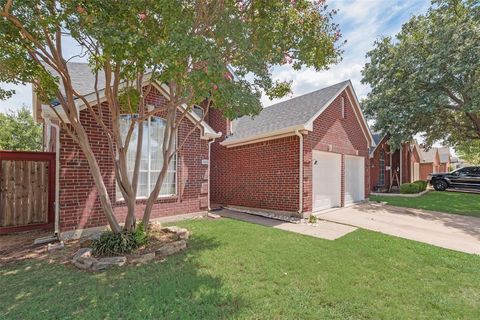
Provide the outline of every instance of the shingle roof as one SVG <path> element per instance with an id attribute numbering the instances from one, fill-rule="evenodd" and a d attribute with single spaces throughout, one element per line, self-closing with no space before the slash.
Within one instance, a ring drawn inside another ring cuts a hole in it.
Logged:
<path id="1" fill-rule="evenodd" d="M 420 148 L 420 149 L 422 153 L 422 159 L 424 163 L 433 163 L 435 159 L 435 156 L 437 152 L 437 148 L 432 148 L 427 151 L 422 148 Z"/>
<path id="2" fill-rule="evenodd" d="M 372 133 L 372 135 L 375 145 L 378 145 L 381 141 L 385 135 L 381 133 Z"/>
<path id="3" fill-rule="evenodd" d="M 440 160 L 441 163 L 445 163 L 449 162 L 451 156 L 450 149 L 449 147 L 440 147 L 438 149 Z"/>
<path id="4" fill-rule="evenodd" d="M 93 93 L 95 90 L 95 76 L 92 72 L 88 64 L 86 63 L 72 62 L 68 62 L 67 65 L 73 86 L 77 92 L 81 95 L 87 95 Z M 98 75 L 98 86 L 97 84 L 99 90 L 105 88 L 105 76 L 104 72 L 99 72 Z M 58 76 L 58 73 L 53 69 L 50 66 L 46 65 L 46 69 L 54 76 Z M 64 89 L 62 81 L 59 81 L 60 88 L 63 93 Z"/>
<path id="5" fill-rule="evenodd" d="M 306 123 L 333 98 L 351 82 L 347 80 L 325 88 L 275 104 L 271 106 L 263 108 L 259 114 L 253 117 L 247 116 L 234 120 L 232 126 L 233 134 L 224 141 L 228 142 L 232 142 L 263 134 L 301 125 Z"/>

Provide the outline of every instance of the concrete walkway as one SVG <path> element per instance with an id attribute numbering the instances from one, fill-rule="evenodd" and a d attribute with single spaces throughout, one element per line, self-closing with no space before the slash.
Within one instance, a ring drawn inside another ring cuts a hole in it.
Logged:
<path id="1" fill-rule="evenodd" d="M 377 204 L 366 203 L 350 207 L 343 208 L 324 213 L 317 214 L 317 217 L 326 221 L 339 223 L 375 231 L 390 235 L 396 236 L 466 253 L 480 254 L 480 218 L 420 210 L 416 209 L 395 207 Z"/>
<path id="2" fill-rule="evenodd" d="M 326 221 L 319 221 L 316 225 L 302 224 L 296 224 L 272 219 L 231 210 L 224 209 L 216 212 L 215 213 L 225 217 L 266 226 L 310 236 L 323 239 L 334 240 L 356 230 L 358 228 L 350 226 Z"/>

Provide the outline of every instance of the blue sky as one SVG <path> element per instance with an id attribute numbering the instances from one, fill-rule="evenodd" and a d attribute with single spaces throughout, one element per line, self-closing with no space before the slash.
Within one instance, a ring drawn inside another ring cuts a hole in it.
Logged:
<path id="1" fill-rule="evenodd" d="M 318 72 L 308 69 L 295 71 L 287 66 L 277 67 L 274 71 L 274 78 L 282 80 L 293 80 L 293 97 L 348 79 L 352 80 L 353 85 L 359 98 L 364 97 L 369 91 L 368 87 L 361 84 L 361 71 L 365 62 L 365 55 L 372 47 L 374 40 L 382 36 L 395 35 L 400 29 L 402 24 L 408 20 L 412 15 L 424 14 L 430 4 L 430 0 L 326 0 L 330 8 L 340 9 L 335 19 L 340 26 L 343 36 L 347 41 L 344 50 L 343 60 L 338 64 L 333 66 L 328 70 Z M 24 105 L 31 106 L 32 101 L 31 86 L 14 86 L 1 84 L 2 88 L 15 88 L 16 94 L 10 100 L 0 101 L 0 112 L 4 112 L 9 109 L 14 109 Z M 77 51 L 73 44 L 65 44 L 66 55 Z M 265 107 L 277 101 L 270 101 L 265 97 L 261 99 Z"/>

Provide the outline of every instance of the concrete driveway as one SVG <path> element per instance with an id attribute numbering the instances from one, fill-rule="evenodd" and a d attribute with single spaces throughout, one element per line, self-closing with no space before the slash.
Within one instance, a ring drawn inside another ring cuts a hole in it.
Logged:
<path id="1" fill-rule="evenodd" d="M 420 210 L 416 209 L 393 207 L 385 205 L 368 203 L 364 203 L 350 207 L 334 210 L 324 213 L 317 214 L 317 217 L 324 220 L 353 226 L 421 242 L 445 248 L 468 253 L 480 254 L 480 218 Z"/>

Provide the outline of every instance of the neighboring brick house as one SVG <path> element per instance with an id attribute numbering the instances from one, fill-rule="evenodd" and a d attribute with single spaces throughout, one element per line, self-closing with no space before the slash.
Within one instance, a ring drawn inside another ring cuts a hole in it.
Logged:
<path id="1" fill-rule="evenodd" d="M 375 133 L 373 136 L 375 144 L 370 153 L 370 184 L 373 192 L 385 192 L 390 189 L 391 183 L 394 178 L 396 172 L 398 176 L 399 184 L 412 182 L 418 180 L 427 180 L 429 174 L 439 172 L 447 171 L 450 164 L 450 149 L 447 147 L 436 148 L 436 147 L 426 150 L 419 146 L 415 140 L 404 142 L 400 148 L 392 150 L 389 143 L 389 135 Z M 394 181 L 393 186 L 398 187 L 397 181 Z"/>
<path id="2" fill-rule="evenodd" d="M 218 121 L 222 117 L 213 111 L 213 116 L 218 120 L 209 122 L 215 130 L 226 133 L 212 145 L 211 200 L 224 206 L 241 207 L 246 210 L 267 210 L 286 215 L 305 216 L 313 212 L 332 207 L 340 207 L 367 198 L 370 190 L 369 181 L 369 149 L 372 144 L 372 138 L 350 81 L 346 81 L 265 108 L 255 117 L 243 117 L 232 122 Z"/>
<path id="3" fill-rule="evenodd" d="M 391 187 L 398 187 L 400 184 L 412 182 L 421 178 L 421 149 L 415 141 L 409 141 L 402 143 L 401 147 L 393 150 L 389 143 L 389 135 L 374 133 L 373 137 L 376 145 L 370 150 L 370 180 L 371 190 L 375 192 L 387 192 Z"/>
<path id="4" fill-rule="evenodd" d="M 439 147 L 438 150 L 440 161 L 439 173 L 440 172 L 449 172 L 451 168 L 451 164 L 452 160 L 450 149 L 449 147 Z"/>
<path id="5" fill-rule="evenodd" d="M 106 225 L 107 222 L 99 201 L 93 179 L 90 173 L 88 164 L 80 148 L 64 130 L 57 129 L 58 120 L 48 105 L 42 105 L 35 98 L 34 109 L 35 117 L 44 124 L 44 134 L 45 150 L 57 152 L 59 159 L 60 174 L 57 180 L 59 192 L 56 232 L 65 233 L 72 236 L 84 229 Z M 209 156 L 209 142 L 220 136 L 203 120 L 194 133 L 189 136 L 185 145 L 172 163 L 158 199 L 152 211 L 152 219 L 164 216 L 204 212 L 208 210 Z M 103 132 L 96 123 L 91 114 L 79 104 L 79 113 L 81 121 L 87 132 L 94 153 L 98 162 L 111 199 L 113 203 L 116 216 L 122 219 L 126 214 L 126 207 L 121 194 L 116 188 L 114 173 L 114 163 L 108 150 L 108 142 Z M 145 199 L 160 168 L 157 146 L 162 144 L 159 137 L 163 137 L 162 125 L 164 120 L 160 117 L 153 117 L 145 124 L 151 134 L 145 134 L 143 148 L 148 149 L 142 156 L 142 161 L 137 204 L 137 212 L 139 216 L 143 211 Z M 88 98 L 90 93 L 94 92 L 94 79 L 87 64 L 77 63 L 69 63 L 69 69 L 77 90 Z M 151 108 L 162 107 L 166 101 L 166 95 L 159 83 L 145 84 L 144 89 L 151 85 L 147 98 L 147 106 Z M 177 140 L 182 141 L 200 118 L 195 112 L 191 112 L 181 122 L 179 129 Z M 104 114 L 108 114 L 108 106 L 105 102 L 101 104 Z M 126 117 L 121 122 L 128 126 L 130 120 Z M 99 88 L 105 79 L 99 78 Z M 61 116 L 62 111 L 59 106 L 58 111 Z"/>

